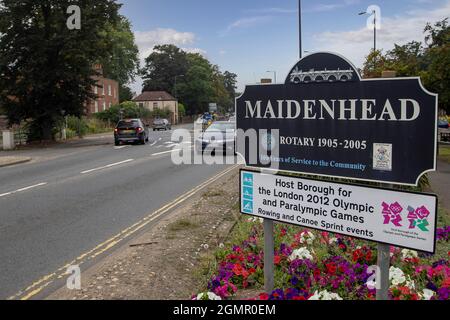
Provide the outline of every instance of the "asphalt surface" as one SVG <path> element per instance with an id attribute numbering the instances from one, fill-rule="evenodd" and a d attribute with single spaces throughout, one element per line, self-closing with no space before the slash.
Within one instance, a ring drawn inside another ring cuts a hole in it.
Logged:
<path id="1" fill-rule="evenodd" d="M 65 264 L 136 222 L 211 177 L 229 167 L 224 165 L 174 165 L 171 160 L 171 149 L 180 147 L 171 143 L 171 132 L 151 132 L 150 143 L 144 146 L 132 146 L 114 147 L 112 138 L 106 138 L 107 144 L 90 147 L 72 148 L 58 148 L 35 151 L 40 161 L 0 169 L 0 299 L 11 297 L 42 277 L 51 273 Z M 26 155 L 32 155 L 34 151 L 27 151 Z"/>

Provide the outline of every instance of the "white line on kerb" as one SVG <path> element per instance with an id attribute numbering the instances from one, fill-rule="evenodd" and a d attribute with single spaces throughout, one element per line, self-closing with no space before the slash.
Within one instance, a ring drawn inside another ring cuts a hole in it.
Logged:
<path id="1" fill-rule="evenodd" d="M 85 174 L 97 171 L 104 169 L 109 168 L 123 164 L 134 161 L 134 159 L 129 159 L 127 160 L 111 164 L 96 168 L 88 170 L 81 172 L 81 174 Z"/>
<path id="2" fill-rule="evenodd" d="M 0 197 L 3 197 L 17 193 L 23 192 L 28 190 L 42 186 L 47 185 L 47 182 L 43 182 L 45 183 L 41 183 L 34 185 L 26 187 L 13 191 L 1 194 L 0 193 Z"/>

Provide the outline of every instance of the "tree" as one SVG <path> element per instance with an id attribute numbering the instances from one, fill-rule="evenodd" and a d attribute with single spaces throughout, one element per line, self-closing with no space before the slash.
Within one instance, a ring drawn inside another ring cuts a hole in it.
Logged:
<path id="1" fill-rule="evenodd" d="M 134 34 L 131 30 L 131 24 L 128 19 L 123 16 L 119 16 L 118 21 L 114 22 L 114 21 L 107 23 L 106 28 L 105 40 L 109 46 L 109 52 L 100 61 L 103 67 L 104 76 L 118 81 L 121 86 L 124 86 L 134 80 L 136 74 L 138 74 L 140 66 L 139 57 L 139 50 L 135 42 Z"/>
<path id="2" fill-rule="evenodd" d="M 188 114 L 193 115 L 207 111 L 208 107 L 208 103 L 212 102 L 212 98 L 214 95 L 214 89 L 212 84 L 213 76 L 212 67 L 208 60 L 207 60 L 199 54 L 193 54 L 191 53 L 187 55 L 188 65 L 188 69 L 185 75 L 177 84 L 176 91 L 179 98 L 185 105 Z"/>
<path id="3" fill-rule="evenodd" d="M 64 115 L 82 116 L 86 101 L 95 97 L 92 88 L 96 82 L 92 79 L 96 74 L 92 65 L 112 54 L 107 35 L 108 25 L 119 20 L 118 11 L 121 6 L 112 0 L 78 1 L 82 14 L 82 29 L 68 30 L 66 9 L 74 2 L 70 0 L 20 0 L 3 0 L 0 7 L 0 103 L 5 108 L 10 124 L 28 121 L 31 134 L 29 138 L 39 140 L 53 140 L 52 130 Z"/>
<path id="4" fill-rule="evenodd" d="M 424 84 L 428 90 L 439 94 L 439 101 L 440 107 L 450 114 L 450 68 L 448 67 L 450 64 L 450 27 L 448 24 L 448 18 L 438 22 L 433 26 L 428 23 L 425 29 L 426 37 L 425 39 L 428 46 L 425 51 L 427 69 L 423 76 Z"/>
<path id="5" fill-rule="evenodd" d="M 131 101 L 134 98 L 135 94 L 128 86 L 123 85 L 119 85 L 119 93 L 120 103 L 127 101 Z"/>
<path id="6" fill-rule="evenodd" d="M 363 66 L 363 71 L 362 69 L 363 77 L 368 78 L 380 78 L 383 71 L 387 70 L 387 63 L 386 59 L 380 50 L 375 50 L 377 51 L 372 51 L 366 58 L 366 60 Z"/>
<path id="7" fill-rule="evenodd" d="M 381 51 L 373 52 L 366 58 L 363 73 L 365 77 L 380 77 L 383 70 L 391 70 L 396 71 L 397 76 L 420 76 L 425 86 L 429 91 L 438 93 L 440 107 L 450 113 L 450 68 L 447 67 L 450 65 L 450 28 L 447 18 L 437 22 L 433 25 L 428 23 L 424 30 L 426 48 L 421 42 L 413 41 L 401 46 L 396 44 L 394 49 L 383 55 Z"/>
<path id="8" fill-rule="evenodd" d="M 396 44 L 393 50 L 387 52 L 386 56 L 387 64 L 387 68 L 390 70 L 396 71 L 396 75 L 400 77 L 418 76 L 424 67 L 424 49 L 421 43 L 416 41 L 413 41 L 401 46 Z"/>
<path id="9" fill-rule="evenodd" d="M 144 82 L 143 91 L 166 91 L 173 95 L 174 94 L 175 78 L 180 75 L 185 75 L 188 70 L 188 62 L 187 53 L 173 45 L 159 45 L 154 47 L 153 52 L 145 60 L 145 65 L 141 72 Z"/>

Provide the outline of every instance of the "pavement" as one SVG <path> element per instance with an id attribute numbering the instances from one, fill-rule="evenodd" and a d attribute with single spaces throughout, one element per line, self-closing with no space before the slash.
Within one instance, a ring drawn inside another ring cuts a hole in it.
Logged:
<path id="1" fill-rule="evenodd" d="M 450 164 L 444 161 L 438 160 L 437 167 L 437 171 L 429 174 L 430 184 L 432 189 L 438 196 L 440 205 L 445 208 L 448 213 L 450 213 Z"/>
<path id="2" fill-rule="evenodd" d="M 171 140 L 171 132 L 151 132 L 150 143 L 142 146 L 125 146 L 115 147 L 110 136 L 93 140 L 106 140 L 105 144 L 81 146 L 74 148 L 63 146 L 51 146 L 41 149 L 6 152 L 0 152 L 0 156 L 21 156 L 32 157 L 33 161 L 22 165 L 0 168 L 0 271 L 0 299 L 11 298 L 22 298 L 32 292 L 33 284 L 46 284 L 48 277 L 71 262 L 89 256 L 101 256 L 117 244 L 116 235 L 128 232 L 130 227 L 176 199 L 229 167 L 225 165 L 175 165 L 171 160 L 172 149 L 181 147 Z M 193 131 L 193 125 L 183 127 Z M 157 220 L 147 222 L 149 227 Z"/>
<path id="3" fill-rule="evenodd" d="M 1 156 L 0 159 L 0 168 L 13 165 L 22 164 L 31 161 L 32 159 L 31 157 L 15 156 Z"/>

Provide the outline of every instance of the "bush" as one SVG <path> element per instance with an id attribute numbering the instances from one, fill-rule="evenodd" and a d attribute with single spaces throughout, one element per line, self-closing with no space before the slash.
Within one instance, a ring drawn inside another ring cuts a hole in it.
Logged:
<path id="1" fill-rule="evenodd" d="M 152 116 L 150 111 L 142 107 L 140 107 L 134 102 L 127 101 L 120 104 L 112 106 L 111 108 L 105 111 L 96 114 L 97 119 L 101 120 L 106 122 L 109 121 L 114 124 L 118 123 L 121 117 L 121 110 L 122 112 L 122 118 L 149 118 Z"/>
<path id="2" fill-rule="evenodd" d="M 81 138 L 87 134 L 89 129 L 87 122 L 85 119 L 76 117 L 74 116 L 71 116 L 67 117 L 67 125 L 68 129 L 69 129 L 76 133 L 77 136 Z"/>

